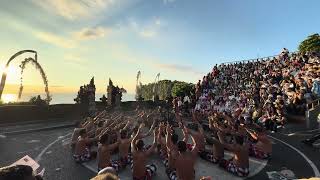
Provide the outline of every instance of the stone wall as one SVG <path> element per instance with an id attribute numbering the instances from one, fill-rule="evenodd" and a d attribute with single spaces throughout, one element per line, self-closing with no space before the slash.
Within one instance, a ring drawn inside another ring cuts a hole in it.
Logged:
<path id="1" fill-rule="evenodd" d="M 46 107 L 42 106 L 28 105 L 6 105 L 0 106 L 0 123 L 10 123 L 28 121 L 34 121 L 39 120 L 39 121 L 51 119 L 49 120 L 75 120 L 80 119 L 86 116 L 88 111 L 85 106 L 78 104 L 57 104 L 55 105 L 51 105 Z M 155 103 L 152 101 L 143 101 L 139 102 L 135 101 L 130 101 L 126 102 L 121 102 L 120 109 L 125 111 L 134 109 L 138 106 L 142 108 L 154 108 L 160 105 L 164 105 L 164 102 Z M 96 102 L 96 106 L 99 112 L 107 108 L 100 102 Z M 109 106 L 108 109 L 113 108 Z"/>
<path id="2" fill-rule="evenodd" d="M 51 105 L 46 107 L 45 106 L 23 105 L 6 105 L 0 106 L 0 123 L 6 123 L 17 122 L 43 120 L 54 119 L 52 120 L 58 119 L 73 120 L 78 119 L 85 116 L 87 111 L 86 112 L 86 108 L 80 105 L 76 104 L 59 104 L 55 105 Z"/>

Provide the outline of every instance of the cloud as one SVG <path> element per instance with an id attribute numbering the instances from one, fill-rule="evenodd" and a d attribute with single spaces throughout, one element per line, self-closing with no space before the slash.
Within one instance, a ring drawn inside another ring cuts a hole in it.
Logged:
<path id="1" fill-rule="evenodd" d="M 98 14 L 99 13 L 104 9 L 114 4 L 115 0 L 32 0 L 33 3 L 41 7 L 47 11 L 48 11 L 61 16 L 69 20 L 77 20 L 85 18 L 91 18 Z"/>
<path id="2" fill-rule="evenodd" d="M 81 30 L 77 32 L 73 33 L 75 39 L 80 40 L 86 40 L 95 39 L 99 38 L 104 37 L 108 34 L 112 32 L 113 31 L 109 28 L 101 27 L 96 27 L 92 28 L 84 28 Z"/>
<path id="3" fill-rule="evenodd" d="M 145 65 L 151 68 L 154 68 L 158 70 L 161 69 L 166 71 L 177 72 L 177 71 L 182 73 L 189 74 L 191 73 L 197 75 L 202 75 L 206 73 L 202 72 L 193 66 L 186 64 L 178 64 L 160 63 L 164 61 L 164 59 L 155 58 L 155 57 L 146 56 L 139 54 L 137 54 L 129 49 L 126 45 L 122 44 L 118 44 L 113 47 L 110 48 L 111 52 L 111 56 L 115 59 L 116 59 L 125 63 L 141 65 Z M 168 61 L 168 60 L 165 62 L 177 62 L 173 60 Z"/>
<path id="4" fill-rule="evenodd" d="M 157 33 L 157 32 L 150 30 L 143 30 L 139 32 L 139 35 L 146 38 L 150 38 L 154 37 Z"/>
<path id="5" fill-rule="evenodd" d="M 71 49 L 69 48 L 75 48 L 79 42 L 77 41 L 88 40 L 93 40 L 104 37 L 110 33 L 112 32 L 112 30 L 108 28 L 102 27 L 97 27 L 93 28 L 84 28 L 79 31 L 67 33 L 70 35 L 70 38 L 52 33 L 48 32 L 36 31 L 32 31 L 32 32 L 36 38 L 40 39 L 41 41 L 46 42 L 59 47 Z"/>
<path id="6" fill-rule="evenodd" d="M 71 65 L 69 66 L 79 70 L 83 70 L 87 69 L 87 64 L 88 66 L 87 62 L 89 62 L 85 59 L 84 59 L 78 55 L 72 54 L 68 54 L 64 56 L 64 63 L 68 65 Z"/>
<path id="7" fill-rule="evenodd" d="M 166 4 L 172 3 L 176 1 L 177 0 L 163 0 L 163 3 Z"/>
<path id="8" fill-rule="evenodd" d="M 69 40 L 61 36 L 47 32 L 34 32 L 35 37 L 43 41 L 54 45 L 57 46 L 65 48 L 74 48 L 75 46 L 75 42 L 73 40 Z"/>
<path id="9" fill-rule="evenodd" d="M 158 33 L 159 34 L 162 27 L 166 26 L 166 22 L 165 24 L 164 21 L 159 18 L 155 18 L 148 22 L 143 24 L 144 23 L 140 23 L 135 20 L 131 18 L 130 20 L 129 18 L 129 22 L 128 24 L 130 29 L 132 30 L 140 36 L 144 38 L 152 38 L 157 37 Z"/>
<path id="10" fill-rule="evenodd" d="M 156 19 L 155 21 L 155 25 L 159 25 L 158 26 L 162 25 L 162 21 L 160 19 Z"/>
<path id="11" fill-rule="evenodd" d="M 57 88 L 61 88 L 65 86 L 59 85 L 52 85 L 48 87 Z"/>
<path id="12" fill-rule="evenodd" d="M 64 59 L 68 61 L 73 63 L 80 64 L 86 62 L 86 60 L 84 60 L 84 59 L 77 55 L 72 54 L 68 54 L 64 56 Z"/>
<path id="13" fill-rule="evenodd" d="M 138 54 L 130 48 L 125 44 L 121 43 L 117 43 L 119 44 L 114 44 L 107 48 L 110 50 L 111 54 L 110 54 L 112 58 L 126 63 L 135 64 L 141 65 L 141 64 L 145 65 L 159 69 L 159 68 L 172 71 L 189 72 L 199 73 L 204 74 L 204 73 L 200 71 L 193 66 L 183 63 L 179 64 L 175 64 L 163 63 L 161 62 L 184 62 L 182 61 L 176 61 L 173 59 L 164 59 L 151 56 L 147 56 L 139 53 Z"/>
<path id="14" fill-rule="evenodd" d="M 155 67 L 164 69 L 172 71 L 179 71 L 185 73 L 186 73 L 190 72 L 198 75 L 200 74 L 204 74 L 204 73 L 197 70 L 197 69 L 190 65 L 178 64 L 167 64 L 159 63 L 155 63 L 154 65 Z"/>

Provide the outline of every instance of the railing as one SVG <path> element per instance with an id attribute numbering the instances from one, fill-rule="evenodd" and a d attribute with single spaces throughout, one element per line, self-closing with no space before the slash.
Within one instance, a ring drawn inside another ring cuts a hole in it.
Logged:
<path id="1" fill-rule="evenodd" d="M 306 122 L 306 127 L 309 128 L 313 127 L 312 128 L 316 127 L 320 128 L 320 123 L 319 112 L 319 108 L 316 108 L 320 106 L 320 98 L 319 98 L 307 104 L 307 109 L 305 114 Z"/>
<path id="2" fill-rule="evenodd" d="M 307 104 L 307 111 L 312 110 L 316 107 L 320 105 L 320 98 L 319 98 L 315 100 L 314 100 L 311 102 Z"/>
<path id="3" fill-rule="evenodd" d="M 256 61 L 271 60 L 274 58 L 276 58 L 280 56 L 278 55 L 272 55 L 274 56 L 270 56 L 259 58 L 250 59 L 242 60 L 234 61 L 230 61 L 222 63 L 220 64 L 228 64 L 243 63 L 254 62 L 254 61 L 258 62 Z M 295 52 L 290 52 L 289 55 L 290 58 L 293 54 L 297 54 L 299 52 L 297 51 L 293 51 Z"/>

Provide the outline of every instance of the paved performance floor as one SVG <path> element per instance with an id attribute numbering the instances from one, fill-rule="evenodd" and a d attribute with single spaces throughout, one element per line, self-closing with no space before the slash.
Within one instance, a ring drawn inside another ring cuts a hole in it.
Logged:
<path id="1" fill-rule="evenodd" d="M 45 179 L 68 180 L 87 180 L 95 175 L 96 166 L 94 161 L 84 165 L 74 163 L 68 144 L 73 128 L 60 128 L 58 129 L 26 133 L 17 133 L 12 135 L 0 136 L 0 166 L 7 166 L 26 155 L 28 155 L 40 163 L 40 169 L 45 168 Z M 283 169 L 288 169 L 292 171 L 297 178 L 320 176 L 319 171 L 320 167 L 319 148 L 306 146 L 300 143 L 301 140 L 316 132 L 320 132 L 319 130 L 314 131 L 304 131 L 296 133 L 285 133 L 269 134 L 274 142 L 272 159 L 268 161 L 261 161 L 250 157 L 250 177 L 245 179 L 256 180 L 268 179 L 267 172 L 275 171 L 279 171 Z M 215 179 L 240 179 L 225 172 L 217 166 L 199 159 L 196 169 L 197 177 L 202 176 L 211 176 Z M 160 161 L 153 157 L 151 161 L 157 163 L 159 168 L 157 177 L 154 179 L 167 179 L 165 175 L 163 167 Z M 131 179 L 129 168 L 120 174 L 122 180 Z"/>

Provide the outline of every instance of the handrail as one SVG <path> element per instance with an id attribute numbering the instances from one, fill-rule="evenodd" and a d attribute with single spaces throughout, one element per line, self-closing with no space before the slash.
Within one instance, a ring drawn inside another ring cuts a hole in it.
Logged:
<path id="1" fill-rule="evenodd" d="M 320 98 L 316 99 L 312 101 L 309 103 L 307 103 L 307 110 L 314 109 L 315 107 L 320 105 Z M 310 106 L 311 104 L 311 108 Z"/>
<path id="2" fill-rule="evenodd" d="M 235 61 L 231 61 L 220 63 L 223 64 L 231 64 L 243 62 L 250 62 L 257 61 L 268 60 L 268 59 L 270 60 L 271 58 L 275 58 L 279 56 L 280 55 L 271 55 L 273 56 L 268 56 L 259 58 L 255 58 L 242 60 Z M 297 51 L 293 51 L 295 52 L 290 52 L 289 55 L 290 56 L 294 54 L 296 54 L 299 52 Z"/>

